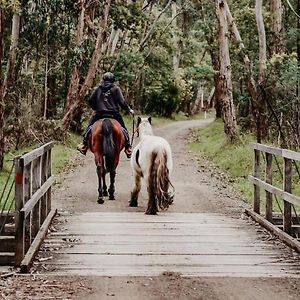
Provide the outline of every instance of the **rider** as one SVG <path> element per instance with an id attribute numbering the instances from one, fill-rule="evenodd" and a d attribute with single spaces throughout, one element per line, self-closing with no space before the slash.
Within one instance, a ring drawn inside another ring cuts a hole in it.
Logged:
<path id="1" fill-rule="evenodd" d="M 87 128 L 83 136 L 83 144 L 79 144 L 77 147 L 78 151 L 85 155 L 88 149 L 88 141 L 89 135 L 91 131 L 92 126 L 97 120 L 105 118 L 111 118 L 115 119 L 119 122 L 122 127 L 124 133 L 125 141 L 125 153 L 128 159 L 131 157 L 132 149 L 130 142 L 129 133 L 119 112 L 119 107 L 132 114 L 133 116 L 134 112 L 124 98 L 120 88 L 114 84 L 114 75 L 110 72 L 108 72 L 103 75 L 103 80 L 102 84 L 96 87 L 93 92 L 88 101 L 90 106 L 95 112 L 91 119 Z"/>

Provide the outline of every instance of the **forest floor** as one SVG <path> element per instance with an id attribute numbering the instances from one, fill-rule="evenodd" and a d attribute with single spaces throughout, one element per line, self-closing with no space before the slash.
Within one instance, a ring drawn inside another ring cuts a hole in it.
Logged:
<path id="1" fill-rule="evenodd" d="M 243 278 L 221 277 L 183 277 L 175 273 L 164 273 L 160 276 L 128 277 L 67 276 L 61 277 L 47 276 L 47 270 L 40 276 L 33 267 L 33 273 L 29 275 L 7 277 L 0 280 L 0 299 L 43 299 L 126 299 L 130 300 L 139 299 L 236 299 L 299 299 L 300 291 L 300 279 L 294 278 Z M 175 203 L 169 208 L 169 212 L 219 213 L 235 218 L 243 218 L 243 208 L 250 205 L 241 200 L 241 196 L 230 187 L 230 178 L 215 169 L 210 163 L 188 151 L 187 144 L 189 133 L 192 127 L 204 126 L 212 120 L 194 120 L 177 122 L 156 126 L 154 130 L 155 134 L 165 137 L 171 143 L 174 159 L 174 170 L 172 176 L 172 180 L 176 188 Z M 118 169 L 116 201 L 107 201 L 102 205 L 97 204 L 97 182 L 93 158 L 90 153 L 86 158 L 79 156 L 75 158 L 70 168 L 59 178 L 53 194 L 53 205 L 57 207 L 61 215 L 58 219 L 75 213 L 100 211 L 105 212 L 126 212 L 137 211 L 144 212 L 146 205 L 146 195 L 145 188 L 143 188 L 139 208 L 133 208 L 127 207 L 133 180 L 129 162 L 123 155 Z M 290 250 L 278 242 L 278 247 L 283 251 L 290 252 Z"/>

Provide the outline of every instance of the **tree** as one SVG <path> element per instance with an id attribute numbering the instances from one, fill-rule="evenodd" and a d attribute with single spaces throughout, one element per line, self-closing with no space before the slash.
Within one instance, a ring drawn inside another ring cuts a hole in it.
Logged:
<path id="1" fill-rule="evenodd" d="M 227 136 L 232 140 L 236 139 L 237 133 L 237 125 L 236 121 L 235 108 L 233 102 L 233 90 L 231 74 L 231 68 L 229 51 L 228 40 L 228 27 L 226 15 L 225 4 L 223 0 L 215 0 L 216 8 L 216 14 L 218 19 L 219 25 L 218 31 L 219 31 L 220 58 L 220 74 L 219 81 L 220 79 L 221 96 L 220 94 L 224 124 L 224 130 Z"/>
<path id="2" fill-rule="evenodd" d="M 0 171 L 3 167 L 4 159 L 4 113 L 3 84 L 3 73 L 2 69 L 3 51 L 4 25 L 4 19 L 3 21 L 4 15 L 3 8 L 0 7 Z"/>
<path id="3" fill-rule="evenodd" d="M 111 0 L 105 0 L 103 4 L 103 9 L 101 19 L 99 22 L 99 26 L 94 50 L 89 67 L 87 74 L 81 87 L 79 88 L 78 82 L 79 80 L 77 73 L 78 71 L 76 67 L 74 71 L 76 76 L 72 76 L 72 79 L 70 83 L 68 95 L 71 95 L 72 102 L 69 108 L 65 113 L 62 119 L 61 125 L 63 130 L 68 129 L 73 118 L 76 113 L 80 108 L 88 91 L 89 91 L 92 85 L 98 68 L 101 51 L 104 41 L 105 43 L 106 32 L 108 24 L 108 19 L 111 2 Z M 83 1 L 82 10 L 84 7 L 84 3 Z M 81 29 L 81 25 L 79 25 L 80 31 Z"/>
<path id="4" fill-rule="evenodd" d="M 259 72 L 257 84 L 258 85 L 257 90 L 258 94 L 257 95 L 257 99 L 259 110 L 259 114 L 257 117 L 257 141 L 261 144 L 262 138 L 266 137 L 267 133 L 267 129 L 265 115 L 265 108 L 264 89 L 266 73 L 267 52 L 266 47 L 266 36 L 264 23 L 263 19 L 262 8 L 262 0 L 256 0 L 255 8 L 257 25 L 259 41 Z"/>
<path id="5" fill-rule="evenodd" d="M 283 21 L 282 23 L 283 12 L 282 1 L 280 0 L 271 0 L 270 6 L 271 10 L 271 16 L 272 18 L 271 25 L 274 37 L 273 40 L 271 47 L 272 45 L 272 53 L 281 53 L 284 51 L 283 43 L 284 45 L 283 38 Z"/>

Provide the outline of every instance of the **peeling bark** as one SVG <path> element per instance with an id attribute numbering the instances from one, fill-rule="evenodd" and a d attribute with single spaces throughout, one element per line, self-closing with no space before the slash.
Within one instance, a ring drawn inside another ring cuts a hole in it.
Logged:
<path id="1" fill-rule="evenodd" d="M 228 43 L 228 27 L 224 0 L 216 0 L 216 12 L 219 23 L 218 34 L 219 32 L 220 58 L 220 79 L 219 77 L 220 85 L 220 96 L 222 108 L 223 117 L 224 121 L 224 130 L 227 136 L 232 140 L 236 139 L 237 133 L 237 125 L 236 121 L 235 108 L 233 102 L 233 96 L 232 92 L 233 90 L 231 74 L 231 66 L 229 50 Z"/>

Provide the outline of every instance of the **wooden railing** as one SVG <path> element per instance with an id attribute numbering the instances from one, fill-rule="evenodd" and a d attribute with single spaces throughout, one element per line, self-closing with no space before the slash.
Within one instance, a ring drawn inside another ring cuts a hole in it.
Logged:
<path id="1" fill-rule="evenodd" d="M 275 234 L 285 242 L 300 252 L 300 244 L 298 240 L 290 236 L 293 232 L 293 228 L 298 225 L 293 224 L 293 220 L 299 224 L 299 219 L 295 208 L 293 216 L 292 210 L 292 206 L 295 205 L 300 207 L 300 197 L 293 194 L 292 191 L 292 185 L 293 163 L 296 164 L 300 159 L 300 153 L 294 151 L 278 148 L 256 143 L 251 144 L 251 146 L 254 150 L 254 160 L 253 175 L 249 176 L 249 180 L 254 186 L 254 196 L 253 211 L 247 209 L 246 212 L 262 225 Z M 276 157 L 281 157 L 283 160 L 282 175 L 283 175 L 282 188 L 279 188 L 273 185 L 273 159 L 274 155 L 276 160 L 276 164 L 279 164 Z M 278 226 L 274 226 L 274 218 L 273 207 L 274 197 L 283 199 L 282 220 L 282 225 Z M 261 189 L 265 189 L 265 216 L 261 216 Z M 262 156 L 265 161 L 265 179 L 261 178 L 262 168 Z"/>
<path id="2" fill-rule="evenodd" d="M 34 256 L 39 247 L 57 210 L 51 209 L 51 187 L 54 181 L 51 168 L 51 150 L 53 146 L 53 141 L 15 159 L 15 212 L 16 237 L 15 256 L 15 265 L 20 266 L 22 272 L 27 272 Z"/>

